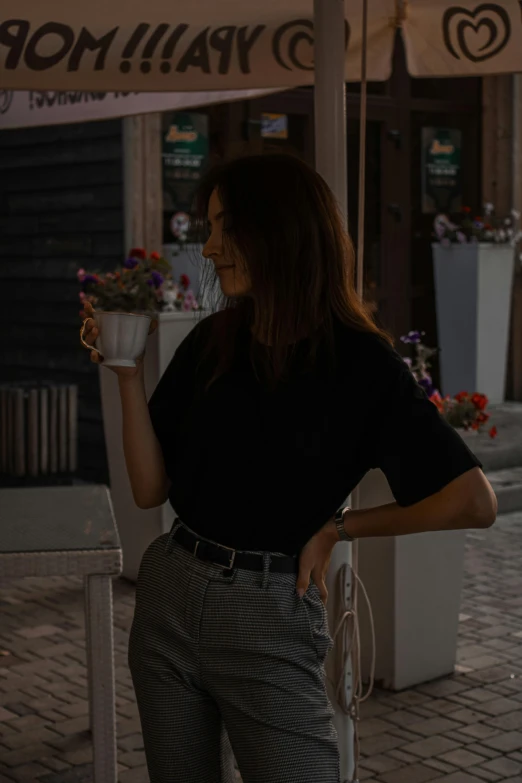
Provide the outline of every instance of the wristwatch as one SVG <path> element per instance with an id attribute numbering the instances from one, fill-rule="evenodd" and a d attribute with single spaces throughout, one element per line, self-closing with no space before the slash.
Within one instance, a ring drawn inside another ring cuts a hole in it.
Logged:
<path id="1" fill-rule="evenodd" d="M 350 507 L 346 506 L 338 510 L 334 517 L 334 521 L 340 540 L 351 542 L 355 539 L 347 533 L 344 526 L 344 517 L 347 512 L 351 511 Z"/>

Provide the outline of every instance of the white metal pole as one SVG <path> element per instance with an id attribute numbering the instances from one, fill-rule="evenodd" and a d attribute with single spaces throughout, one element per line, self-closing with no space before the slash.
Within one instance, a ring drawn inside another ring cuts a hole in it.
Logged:
<path id="1" fill-rule="evenodd" d="M 512 200 L 511 198 L 512 208 L 518 211 L 522 211 L 522 179 L 521 175 L 522 153 L 522 107 L 521 103 L 522 97 L 522 76 L 518 73 L 512 75 L 513 93 L 512 109 L 513 115 L 512 142 Z"/>
<path id="2" fill-rule="evenodd" d="M 315 152 L 316 168 L 331 188 L 337 200 L 341 214 L 346 224 L 348 208 L 347 189 L 346 112 L 345 77 L 345 33 L 344 0 L 314 0 L 315 52 L 315 79 L 314 102 L 315 128 Z M 343 783 L 352 779 L 354 766 L 353 745 L 354 736 L 352 720 L 336 699 L 335 688 L 329 683 L 339 681 L 339 668 L 344 662 L 340 660 L 338 650 L 334 649 L 327 661 L 328 689 L 330 699 L 335 710 L 334 720 L 338 735 L 340 756 L 340 777 Z M 339 572 L 351 563 L 351 545 L 340 542 L 334 549 L 327 579 L 329 598 L 328 606 L 330 631 L 334 630 L 340 608 L 351 595 L 350 567 L 346 569 L 347 577 L 341 587 Z M 351 663 L 348 659 L 343 678 L 343 701 L 345 705 L 351 702 L 353 685 Z"/>
<path id="3" fill-rule="evenodd" d="M 345 72 L 345 33 L 344 0 L 314 0 L 315 30 L 315 79 L 314 102 L 315 126 L 315 152 L 316 168 L 329 185 L 337 199 L 343 217 L 347 218 L 347 198 L 346 119 Z"/>

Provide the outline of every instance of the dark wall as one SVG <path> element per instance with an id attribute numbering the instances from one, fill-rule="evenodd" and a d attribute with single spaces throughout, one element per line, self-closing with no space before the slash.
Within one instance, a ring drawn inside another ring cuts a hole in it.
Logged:
<path id="1" fill-rule="evenodd" d="M 109 483 L 102 425 L 98 370 L 78 341 L 80 324 L 77 273 L 78 268 L 107 271 L 122 262 L 124 250 L 124 235 L 121 120 L 0 132 L 0 334 L 0 381 L 41 381 L 76 383 L 79 387 L 79 478 Z"/>

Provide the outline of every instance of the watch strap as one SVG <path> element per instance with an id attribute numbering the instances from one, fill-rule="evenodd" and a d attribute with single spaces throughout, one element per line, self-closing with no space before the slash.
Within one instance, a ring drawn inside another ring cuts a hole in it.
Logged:
<path id="1" fill-rule="evenodd" d="M 334 520 L 336 527 L 340 540 L 351 542 L 355 539 L 347 533 L 344 526 L 344 519 L 347 512 L 351 511 L 350 507 L 346 506 L 338 510 L 334 518 Z"/>

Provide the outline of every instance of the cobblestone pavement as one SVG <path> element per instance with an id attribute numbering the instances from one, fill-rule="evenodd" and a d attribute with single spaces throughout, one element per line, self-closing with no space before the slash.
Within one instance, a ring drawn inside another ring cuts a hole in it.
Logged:
<path id="1" fill-rule="evenodd" d="M 522 780 L 522 513 L 502 516 L 492 530 L 473 532 L 468 539 L 457 670 L 454 676 L 397 694 L 377 692 L 363 708 L 361 780 L 371 783 L 473 783 Z M 81 582 L 72 578 L 18 580 L 0 590 L 0 782 L 76 783 L 92 781 L 92 752 L 87 727 L 86 677 Z M 134 586 L 120 579 L 115 582 L 115 646 L 117 695 L 119 783 L 148 783 L 138 716 L 126 660 L 127 639 L 133 611 Z"/>

